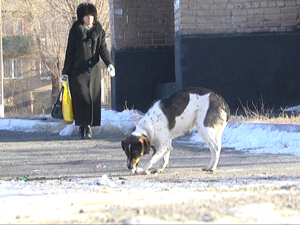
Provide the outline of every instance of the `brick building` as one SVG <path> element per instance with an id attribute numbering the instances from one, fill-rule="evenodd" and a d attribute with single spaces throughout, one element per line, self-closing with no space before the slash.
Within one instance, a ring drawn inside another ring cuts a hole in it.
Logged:
<path id="1" fill-rule="evenodd" d="M 263 100 L 266 106 L 276 108 L 299 105 L 300 99 L 300 81 L 298 77 L 300 73 L 300 43 L 299 20 L 300 0 L 174 0 L 110 0 L 112 37 L 112 54 L 115 61 L 117 73 L 116 77 L 112 79 L 112 109 L 122 110 L 126 102 L 128 107 L 133 107 L 142 111 L 146 111 L 152 101 L 156 99 L 167 95 L 178 89 L 193 86 L 201 86 L 213 89 L 223 95 L 233 110 L 242 107 L 240 105 Z"/>
<path id="2" fill-rule="evenodd" d="M 112 108 L 118 110 L 123 110 L 126 102 L 128 107 L 146 111 L 152 101 L 157 98 L 157 84 L 175 82 L 175 69 L 174 46 L 175 37 L 174 20 L 174 5 L 173 1 L 160 1 L 116 0 L 110 1 L 111 23 L 112 54 L 115 64 L 117 73 L 116 77 L 112 79 Z"/>

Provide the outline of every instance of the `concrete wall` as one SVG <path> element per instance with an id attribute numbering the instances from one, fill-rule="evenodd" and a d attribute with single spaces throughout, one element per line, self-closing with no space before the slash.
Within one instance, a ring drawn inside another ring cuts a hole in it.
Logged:
<path id="1" fill-rule="evenodd" d="M 300 104 L 300 81 L 299 77 L 300 71 L 300 33 L 255 33 L 257 34 L 205 36 L 181 36 L 182 53 L 181 57 L 182 87 L 199 86 L 203 86 L 214 90 L 220 93 L 226 100 L 234 112 L 237 108 L 242 109 L 242 103 L 245 107 L 248 104 L 253 109 L 252 102 L 261 107 L 260 101 L 263 101 L 265 107 L 277 109 L 295 106 Z"/>
<path id="2" fill-rule="evenodd" d="M 202 86 L 213 89 L 223 95 L 233 110 L 252 103 L 259 105 L 262 99 L 266 107 L 277 109 L 300 104 L 299 86 L 300 58 L 300 40 L 299 25 L 300 19 L 299 12 L 300 0 L 294 0 L 275 1 L 265 0 L 259 1 L 253 0 L 175 0 L 175 18 L 176 42 L 175 54 L 176 82 L 182 88 L 193 86 Z"/>

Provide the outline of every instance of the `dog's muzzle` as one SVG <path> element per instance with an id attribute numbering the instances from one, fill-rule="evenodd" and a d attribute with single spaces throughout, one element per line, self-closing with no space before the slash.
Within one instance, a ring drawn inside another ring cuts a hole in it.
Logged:
<path id="1" fill-rule="evenodd" d="M 133 169 L 133 165 L 130 159 L 128 157 L 127 161 L 127 165 L 128 169 Z"/>
<path id="2" fill-rule="evenodd" d="M 136 165 L 135 165 L 129 160 L 128 159 L 127 164 L 128 169 L 130 169 L 133 175 L 134 174 L 135 174 L 136 169 Z"/>
<path id="3" fill-rule="evenodd" d="M 128 169 L 133 169 L 133 168 L 138 166 L 140 159 L 141 158 L 130 159 L 129 157 L 127 160 L 127 165 Z"/>

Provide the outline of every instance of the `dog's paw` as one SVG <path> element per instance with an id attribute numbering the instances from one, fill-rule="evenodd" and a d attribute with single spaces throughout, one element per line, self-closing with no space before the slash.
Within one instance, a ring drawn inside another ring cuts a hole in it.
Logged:
<path id="1" fill-rule="evenodd" d="M 147 170 L 144 170 L 140 169 L 142 170 L 138 170 L 134 173 L 137 175 L 147 175 L 151 174 L 151 171 Z"/>
<path id="2" fill-rule="evenodd" d="M 144 171 L 141 167 L 137 167 L 135 171 L 136 174 L 139 174 L 144 172 Z"/>
<path id="3" fill-rule="evenodd" d="M 204 171 L 213 173 L 215 171 L 213 169 L 205 168 L 201 169 Z"/>
<path id="4" fill-rule="evenodd" d="M 153 171 L 153 173 L 158 174 L 159 174 L 163 173 L 164 169 L 157 169 Z"/>
<path id="5" fill-rule="evenodd" d="M 144 173 L 145 171 L 145 175 L 147 175 L 151 174 L 151 171 L 149 170 L 145 170 Z"/>
<path id="6" fill-rule="evenodd" d="M 147 171 L 145 171 L 141 168 L 139 166 L 135 171 L 134 175 L 135 174 L 138 175 L 147 175 Z"/>

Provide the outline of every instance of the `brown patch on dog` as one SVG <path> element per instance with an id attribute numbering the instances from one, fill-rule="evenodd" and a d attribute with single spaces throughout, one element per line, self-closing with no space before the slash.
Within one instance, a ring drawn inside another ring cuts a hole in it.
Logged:
<path id="1" fill-rule="evenodd" d="M 148 139 L 149 138 L 147 138 L 143 136 L 139 138 L 139 142 L 142 144 L 142 148 L 143 152 L 142 150 L 142 155 L 147 154 L 149 154 L 150 150 L 150 143 Z"/>
<path id="2" fill-rule="evenodd" d="M 140 158 L 139 156 L 138 158 L 132 159 L 132 162 L 133 166 L 137 166 L 138 162 L 139 164 Z"/>

